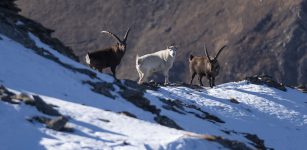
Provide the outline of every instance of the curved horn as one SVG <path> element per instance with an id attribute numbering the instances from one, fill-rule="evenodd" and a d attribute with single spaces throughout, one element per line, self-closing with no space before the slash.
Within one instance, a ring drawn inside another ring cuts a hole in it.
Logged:
<path id="1" fill-rule="evenodd" d="M 209 61 L 210 60 L 211 60 L 209 55 L 205 44 L 204 43 L 204 47 L 206 54 L 206 55 Z"/>
<path id="2" fill-rule="evenodd" d="M 101 31 L 101 33 L 105 33 L 110 35 L 120 43 L 122 43 L 122 41 L 118 38 L 119 37 L 114 34 L 108 31 Z"/>
<path id="3" fill-rule="evenodd" d="M 227 47 L 227 45 L 224 45 L 218 52 L 214 58 L 215 59 L 217 59 L 220 54 L 221 53 L 223 49 Z"/>
<path id="4" fill-rule="evenodd" d="M 130 31 L 131 27 L 129 27 L 128 30 L 127 30 L 123 40 L 123 43 L 126 43 L 127 38 Z"/>

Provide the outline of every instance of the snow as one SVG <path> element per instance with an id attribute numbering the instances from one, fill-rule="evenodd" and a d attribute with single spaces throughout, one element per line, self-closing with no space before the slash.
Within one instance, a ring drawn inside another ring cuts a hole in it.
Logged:
<path id="1" fill-rule="evenodd" d="M 59 109 L 62 113 L 71 117 L 70 125 L 77 130 L 74 134 L 68 134 L 51 131 L 46 132 L 46 134 L 59 140 L 50 143 L 49 139 L 45 139 L 41 142 L 48 147 L 58 149 L 75 149 L 69 146 L 74 145 L 80 148 L 80 145 L 76 144 L 82 140 L 81 148 L 88 148 L 94 145 L 100 149 L 108 149 L 115 148 L 124 144 L 122 143 L 125 142 L 132 144 L 124 147 L 128 149 L 144 149 L 145 144 L 149 145 L 153 149 L 158 149 L 161 145 L 165 145 L 174 141 L 181 138 L 185 133 L 182 131 L 171 129 L 158 125 L 149 123 L 136 119 L 111 112 L 91 107 L 58 100 L 52 98 L 44 97 L 44 100 L 51 104 L 63 106 Z M 101 120 L 109 120 L 110 122 L 99 121 Z M 141 128 L 142 132 L 138 132 Z"/>
<path id="2" fill-rule="evenodd" d="M 253 147 L 250 141 L 244 137 L 245 133 L 254 134 L 264 141 L 265 147 L 277 149 L 301 149 L 306 146 L 307 132 L 307 111 L 306 106 L 307 98 L 306 94 L 290 88 L 285 92 L 262 85 L 250 84 L 246 81 L 234 82 L 219 85 L 213 88 L 206 88 L 197 90 L 184 87 L 162 87 L 157 91 L 147 90 L 144 96 L 156 107 L 161 110 L 160 114 L 169 117 L 185 130 L 178 130 L 159 125 L 154 120 L 155 114 L 142 110 L 121 97 L 118 92 L 120 88 L 114 84 L 115 91 L 112 92 L 114 99 L 93 92 L 90 85 L 82 83 L 86 81 L 96 82 L 100 81 L 115 82 L 111 76 L 97 72 L 98 79 L 93 79 L 85 74 L 74 72 L 63 67 L 59 64 L 43 57 L 6 36 L 1 35 L 0 45 L 0 83 L 16 93 L 22 92 L 40 96 L 48 103 L 58 106 L 57 109 L 64 115 L 69 117 L 68 126 L 75 130 L 71 133 L 54 131 L 39 123 L 30 123 L 25 119 L 37 115 L 45 116 L 32 107 L 24 104 L 16 105 L 0 102 L 0 134 L 0 150 L 17 149 L 119 149 L 220 149 L 225 149 L 220 144 L 198 138 L 187 136 L 192 134 L 199 135 L 206 134 L 220 136 L 228 139 L 242 142 L 249 146 Z M 214 123 L 195 116 L 199 111 L 188 107 L 180 113 L 163 108 L 164 103 L 160 101 L 161 98 L 169 100 L 178 100 L 187 105 L 195 105 L 203 111 L 219 118 L 226 123 Z M 89 68 L 64 56 L 43 42 L 30 32 L 29 37 L 34 41 L 36 45 L 56 57 L 62 62 L 76 68 L 85 69 Z M 128 117 L 118 112 L 128 111 L 138 117 L 136 118 Z M 229 102 L 231 98 L 236 99 L 240 104 Z M 230 135 L 222 131 L 230 131 Z"/>
<path id="3" fill-rule="evenodd" d="M 178 99 L 187 103 L 196 104 L 203 110 L 216 115 L 227 123 L 220 128 L 221 129 L 247 133 L 253 133 L 265 140 L 267 146 L 279 149 L 299 149 L 302 147 L 306 146 L 307 132 L 306 116 L 307 112 L 305 103 L 307 100 L 306 94 L 298 92 L 299 91 L 287 87 L 287 92 L 281 91 L 264 86 L 249 84 L 245 81 L 237 82 L 223 84 L 211 89 L 209 88 L 198 92 L 188 88 L 182 87 L 163 87 L 156 95 L 163 95 L 164 98 L 174 99 Z M 206 128 L 206 131 L 188 127 L 184 128 L 197 133 L 219 134 L 225 136 L 217 131 L 218 127 L 214 126 L 212 128 Z M 234 98 L 241 103 L 240 104 L 236 104 L 229 102 L 229 98 Z"/>

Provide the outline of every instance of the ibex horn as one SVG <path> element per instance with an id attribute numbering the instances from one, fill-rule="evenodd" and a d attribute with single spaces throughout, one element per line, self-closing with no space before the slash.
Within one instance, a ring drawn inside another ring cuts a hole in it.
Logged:
<path id="1" fill-rule="evenodd" d="M 123 40 L 123 43 L 126 43 L 127 38 L 129 34 L 131 27 L 129 27 L 128 30 L 127 30 Z"/>
<path id="2" fill-rule="evenodd" d="M 205 44 L 204 43 L 204 47 L 206 54 L 206 55 L 209 61 L 210 60 L 211 60 L 209 55 Z"/>
<path id="3" fill-rule="evenodd" d="M 110 35 L 114 38 L 120 43 L 122 43 L 122 41 L 118 38 L 119 37 L 114 34 L 108 31 L 101 31 L 101 33 L 105 33 Z"/>
<path id="4" fill-rule="evenodd" d="M 227 47 L 227 45 L 224 45 L 218 52 L 214 58 L 215 59 L 217 59 L 220 54 L 221 53 L 223 49 Z"/>

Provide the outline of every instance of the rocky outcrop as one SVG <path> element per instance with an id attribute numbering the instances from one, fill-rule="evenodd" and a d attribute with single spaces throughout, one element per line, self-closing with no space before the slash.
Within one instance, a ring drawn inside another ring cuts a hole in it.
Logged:
<path id="1" fill-rule="evenodd" d="M 274 80 L 271 76 L 265 75 L 255 75 L 251 77 L 246 77 L 246 80 L 250 83 L 260 85 L 267 85 L 267 86 L 275 88 L 283 91 L 287 91 L 287 90 L 284 84 L 282 83 L 280 83 Z"/>
<path id="2" fill-rule="evenodd" d="M 54 118 L 50 118 L 45 116 L 34 116 L 27 119 L 28 121 L 33 122 L 39 122 L 46 125 L 46 127 L 54 130 L 61 131 L 66 131 L 70 132 L 74 130 L 73 129 L 66 126 L 67 121 L 68 123 L 68 118 L 62 115 L 60 112 L 53 108 L 55 106 L 46 103 L 43 99 L 38 96 L 34 95 L 32 96 L 25 93 L 16 94 L 12 92 L 11 92 L 2 85 L 0 85 L 0 100 L 13 104 L 19 104 L 23 102 L 28 105 L 34 106 L 38 111 L 46 115 L 51 116 L 58 116 Z"/>
<path id="3" fill-rule="evenodd" d="M 0 7 L 6 11 L 8 11 L 17 13 L 21 10 L 16 6 L 15 1 L 17 0 L 1 0 L 0 3 Z"/>
<path id="4" fill-rule="evenodd" d="M 35 105 L 38 111 L 39 111 L 45 114 L 52 116 L 60 116 L 61 114 L 50 105 L 45 102 L 44 101 L 43 99 L 38 96 L 34 95 L 33 98 Z"/>
<path id="5" fill-rule="evenodd" d="M 16 7 L 15 0 L 2 0 L 0 3 L 0 18 L 1 22 L 0 27 L 0 33 L 22 44 L 26 47 L 34 49 L 38 49 L 28 35 L 29 31 L 30 32 L 38 37 L 45 43 L 53 48 L 59 52 L 73 59 L 77 60 L 77 57 L 73 54 L 71 49 L 63 45 L 64 44 L 57 39 L 52 37 L 51 38 L 51 33 L 55 32 L 54 31 L 46 28 L 40 24 L 36 22 L 22 16 L 17 13 L 21 10 L 20 9 Z"/>

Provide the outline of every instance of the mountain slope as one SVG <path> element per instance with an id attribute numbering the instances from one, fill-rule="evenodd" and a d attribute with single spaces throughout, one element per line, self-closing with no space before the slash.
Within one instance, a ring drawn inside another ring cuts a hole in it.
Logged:
<path id="1" fill-rule="evenodd" d="M 17 9 L 13 5 L 12 0 L 7 0 L 5 6 L 9 5 L 14 11 L 3 9 L 3 0 L 0 4 L 0 85 L 0 133 L 0 149 L 124 149 L 245 149 L 300 149 L 305 147 L 307 117 L 306 102 L 306 94 L 278 83 L 267 76 L 261 76 L 251 77 L 244 81 L 227 83 L 211 88 L 175 83 L 168 86 L 161 86 L 157 84 L 139 85 L 130 80 L 115 81 L 111 76 L 97 72 L 77 62 L 69 49 L 56 39 L 50 37 L 50 31 L 39 24 L 16 14 Z"/>
<path id="2" fill-rule="evenodd" d="M 167 149 L 188 149 L 192 147 L 201 149 L 205 146 L 211 149 L 229 148 L 234 150 L 236 146 L 255 148 L 298 149 L 305 146 L 307 117 L 306 106 L 306 95 L 288 87 L 286 92 L 260 85 L 251 84 L 246 81 L 224 84 L 211 89 L 192 89 L 184 86 L 174 87 L 158 87 L 147 90 L 131 81 L 114 82 L 112 76 L 96 73 L 96 79 L 81 72 L 72 71 L 53 61 L 36 54 L 33 50 L 24 47 L 11 39 L 1 35 L 0 46 L 3 50 L 0 55 L 3 66 L 0 71 L 1 83 L 7 87 L 17 92 L 27 93 L 31 95 L 39 95 L 46 102 L 52 105 L 65 116 L 70 117 L 67 125 L 75 130 L 71 133 L 53 131 L 38 123 L 30 123 L 25 119 L 41 114 L 34 109 L 24 104 L 14 104 L 0 103 L 4 114 L 11 113 L 11 117 L 2 118 L 0 122 L 8 122 L 0 125 L 1 130 L 6 131 L 5 143 L 17 138 L 24 131 L 29 132 L 29 138 L 20 145 L 3 143 L 4 149 L 19 148 L 23 146 L 35 149 L 45 148 L 50 149 L 69 149 L 80 148 L 103 149 L 129 148 L 134 149 L 156 149 L 160 148 Z M 75 68 L 84 69 L 88 68 L 56 52 L 29 32 L 29 37 L 34 41 L 36 45 L 48 51 L 62 62 Z M 160 126 L 155 123 L 174 128 L 186 130 L 181 131 Z M 238 102 L 230 102 L 231 97 Z M 124 114 L 138 118 L 126 117 Z"/>
<path id="3" fill-rule="evenodd" d="M 290 85 L 307 85 L 307 77 L 306 24 L 307 4 L 305 0 L 272 0 L 268 1 L 260 0 L 230 0 L 226 1 L 222 0 L 208 1 L 200 0 L 186 1 L 166 0 L 162 1 L 150 0 L 141 1 L 131 0 L 127 1 L 115 0 L 94 0 L 90 1 L 76 0 L 18 0 L 18 5 L 22 10 L 21 14 L 33 19 L 56 31 L 54 35 L 73 48 L 75 54 L 82 60 L 87 51 L 94 51 L 99 48 L 107 47 L 115 42 L 109 37 L 99 32 L 103 30 L 109 30 L 122 37 L 128 26 L 133 25 L 128 41 L 128 49 L 118 70 L 119 79 L 136 80 L 135 59 L 136 54 L 141 55 L 163 49 L 168 45 L 174 42 L 179 46 L 178 54 L 173 68 L 170 72 L 170 81 L 187 81 L 190 77 L 188 66 L 188 58 L 190 54 L 199 55 L 206 55 L 203 48 L 205 42 L 210 54 L 214 55 L 220 47 L 227 43 L 228 47 L 220 56 L 221 72 L 217 79 L 218 84 L 237 80 L 241 80 L 247 76 L 264 73 L 272 76 L 280 82 Z"/>
<path id="4" fill-rule="evenodd" d="M 129 104 L 119 104 L 124 102 L 113 100 L 104 96 L 93 93 L 89 86 L 83 84 L 82 80 L 91 78 L 78 73 L 75 73 L 64 68 L 54 62 L 35 54 L 33 50 L 28 49 L 6 37 L 1 34 L 0 46 L 3 50 L 1 52 L 1 64 L 6 67 L 1 68 L 0 74 L 2 84 L 20 92 L 39 95 L 48 103 L 55 105 L 61 113 L 70 118 L 69 125 L 76 131 L 72 134 L 53 131 L 35 123 L 31 125 L 26 119 L 40 114 L 36 110 L 23 104 L 20 105 L 16 104 L 9 105 L 6 103 L 1 102 L 1 111 L 4 117 L 1 118 L 1 125 L 0 129 L 2 132 L 1 145 L 1 149 L 19 149 L 23 148 L 32 149 L 73 149 L 78 148 L 101 149 L 110 149 L 118 147 L 122 147 L 136 149 L 144 149 L 148 147 L 155 149 L 162 147 L 166 148 L 171 143 L 180 139 L 183 141 L 190 139 L 184 137 L 187 132 L 170 129 L 161 126 L 148 123 L 119 114 L 113 113 L 124 109 Z M 80 67 L 84 67 L 61 55 L 57 55 L 66 63 Z M 106 81 L 112 81 L 111 77 L 104 75 L 99 76 Z M 26 134 L 27 136 L 26 140 L 19 138 Z M 36 41 L 38 45 L 42 46 L 41 41 Z M 29 34 L 30 37 L 34 38 L 33 34 Z M 144 130 L 141 132 L 136 132 L 140 129 Z M 105 110 L 111 110 L 114 112 L 109 112 Z M 133 112 L 140 112 L 140 110 L 136 110 Z M 49 49 L 45 44 L 45 49 Z M 12 70 L 13 66 L 17 69 Z M 127 109 L 136 109 L 131 107 Z M 204 145 L 204 142 L 199 143 Z M 51 51 L 56 54 L 54 50 Z M 124 124 L 129 123 L 129 125 Z"/>

